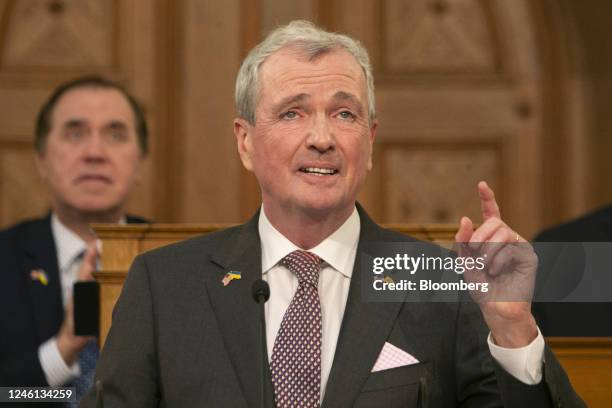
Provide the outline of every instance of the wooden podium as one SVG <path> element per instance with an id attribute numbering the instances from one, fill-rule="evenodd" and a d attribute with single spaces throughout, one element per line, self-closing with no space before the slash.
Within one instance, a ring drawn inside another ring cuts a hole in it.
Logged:
<path id="1" fill-rule="evenodd" d="M 93 273 L 100 285 L 100 345 L 103 345 L 111 323 L 113 308 L 119 296 L 132 261 L 140 253 L 201 234 L 212 232 L 226 227 L 229 225 L 167 224 L 134 224 L 119 226 L 115 224 L 96 224 L 92 226 L 102 242 L 102 270 Z M 575 388 L 585 401 L 589 407 L 608 407 L 612 398 L 612 338 L 546 338 L 547 342 L 552 348 L 566 370 Z M 457 225 L 387 225 L 388 228 L 425 240 L 442 243 L 453 242 Z"/>

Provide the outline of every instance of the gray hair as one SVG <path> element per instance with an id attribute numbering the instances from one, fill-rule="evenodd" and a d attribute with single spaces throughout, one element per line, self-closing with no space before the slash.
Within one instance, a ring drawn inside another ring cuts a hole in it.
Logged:
<path id="1" fill-rule="evenodd" d="M 367 51 L 357 40 L 345 35 L 324 31 L 309 21 L 295 20 L 284 26 L 279 27 L 270 33 L 261 43 L 251 50 L 243 62 L 237 76 L 235 90 L 235 100 L 238 116 L 252 124 L 256 122 L 255 114 L 259 93 L 259 70 L 261 65 L 270 55 L 287 46 L 295 46 L 306 54 L 311 59 L 338 48 L 344 49 L 350 53 L 361 67 L 364 73 L 367 85 L 368 113 L 370 123 L 374 121 L 375 115 L 374 82 L 370 63 Z"/>

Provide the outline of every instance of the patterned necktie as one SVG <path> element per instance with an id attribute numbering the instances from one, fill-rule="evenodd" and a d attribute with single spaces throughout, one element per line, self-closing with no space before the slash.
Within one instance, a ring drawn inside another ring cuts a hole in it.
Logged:
<path id="1" fill-rule="evenodd" d="M 80 371 L 80 375 L 74 381 L 74 385 L 76 389 L 76 403 L 70 404 L 70 405 L 77 408 L 80 401 L 93 385 L 96 364 L 99 356 L 99 349 L 95 339 L 88 342 L 84 348 L 78 353 L 78 360 Z M 76 261 L 77 271 L 80 266 L 86 251 L 82 250 L 75 258 L 74 263 Z"/>
<path id="2" fill-rule="evenodd" d="M 89 390 L 93 384 L 96 364 L 98 357 L 99 351 L 96 340 L 91 340 L 78 355 L 78 359 L 81 375 L 75 380 L 74 384 L 76 388 L 76 398 L 77 403 L 73 406 L 78 406 L 78 403 Z"/>
<path id="3" fill-rule="evenodd" d="M 284 316 L 274 344 L 271 362 L 271 371 L 277 408 L 300 407 L 318 407 L 320 398 L 321 364 L 321 344 L 322 326 L 321 307 L 318 292 L 318 281 L 321 261 L 319 257 L 309 252 L 297 250 L 284 257 L 282 262 L 298 279 L 299 284 L 296 292 Z"/>

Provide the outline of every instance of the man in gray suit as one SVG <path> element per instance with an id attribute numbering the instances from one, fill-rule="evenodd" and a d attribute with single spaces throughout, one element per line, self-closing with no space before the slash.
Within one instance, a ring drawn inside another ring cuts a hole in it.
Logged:
<path id="1" fill-rule="evenodd" d="M 363 302 L 358 254 L 366 242 L 410 242 L 414 239 L 379 228 L 355 201 L 370 166 L 376 127 L 373 80 L 367 53 L 359 43 L 346 36 L 326 32 L 309 23 L 297 21 L 274 31 L 246 57 L 237 77 L 236 94 L 238 116 L 233 125 L 242 164 L 256 175 L 262 192 L 262 207 L 247 224 L 146 253 L 135 260 L 115 310 L 113 322 L 96 374 L 98 393 L 92 390 L 82 406 L 94 407 L 97 398 L 106 407 L 250 407 L 254 406 L 401 407 L 585 406 L 571 387 L 560 365 L 546 346 L 531 314 L 529 302 L 439 303 Z M 485 221 L 474 231 L 471 220 L 463 217 L 457 237 L 458 242 L 525 242 L 502 221 L 492 190 L 483 182 L 478 187 Z M 267 353 L 260 353 L 259 312 L 251 297 L 252 284 L 263 277 L 272 292 L 265 311 Z M 515 257 L 513 275 L 531 277 L 538 262 L 531 250 Z"/>

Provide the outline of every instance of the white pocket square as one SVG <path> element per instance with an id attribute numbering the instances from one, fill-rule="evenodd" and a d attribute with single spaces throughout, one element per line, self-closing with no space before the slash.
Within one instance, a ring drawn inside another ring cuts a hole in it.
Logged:
<path id="1" fill-rule="evenodd" d="M 386 341 L 371 372 L 375 372 L 410 365 L 420 363 L 417 359 L 410 354 Z"/>

